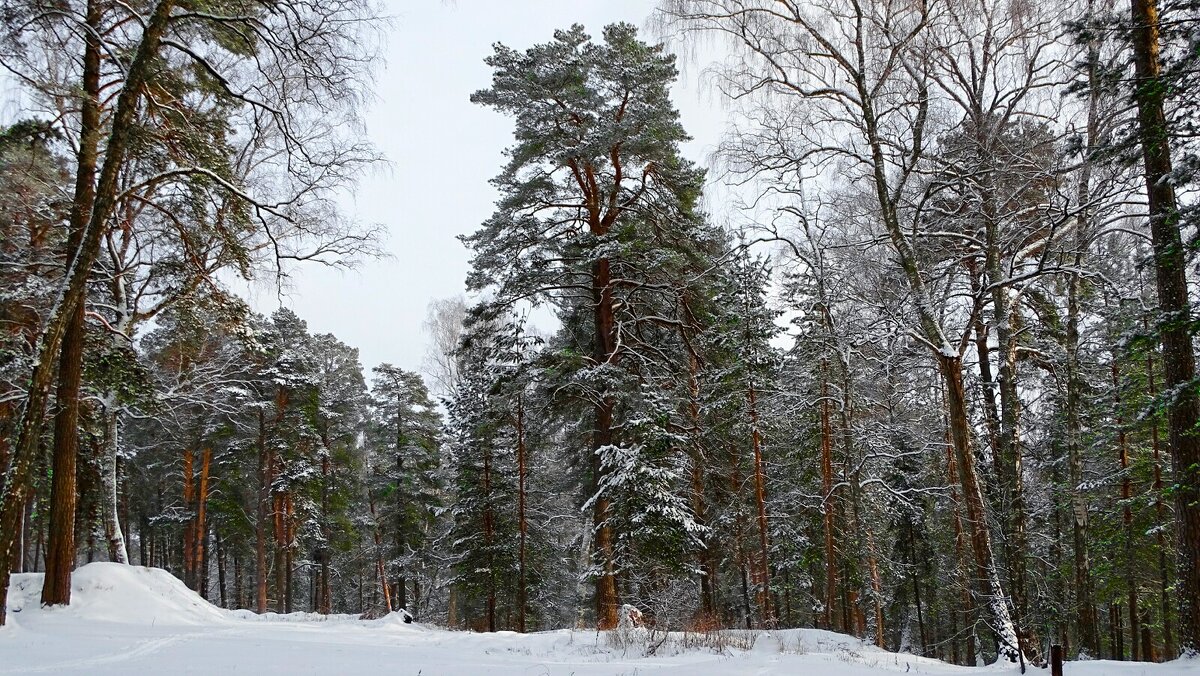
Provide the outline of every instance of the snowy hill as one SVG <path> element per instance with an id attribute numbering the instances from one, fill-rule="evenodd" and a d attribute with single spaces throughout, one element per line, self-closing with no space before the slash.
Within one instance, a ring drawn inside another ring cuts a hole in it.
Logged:
<path id="1" fill-rule="evenodd" d="M 524 635 L 511 633 L 481 634 L 445 631 L 422 625 L 406 625 L 392 617 L 366 622 L 350 616 L 325 617 L 303 613 L 261 616 L 215 608 L 163 570 L 94 562 L 79 569 L 74 576 L 72 606 L 45 610 L 39 606 L 41 574 L 14 575 L 10 597 L 9 625 L 0 631 L 0 674 L 229 674 L 399 674 L 407 676 L 575 676 L 677 674 L 690 676 L 796 674 L 840 676 L 870 676 L 887 673 L 948 674 L 1016 674 L 1015 666 L 999 665 L 980 670 L 947 665 L 935 660 L 884 651 L 848 636 L 818 630 L 788 630 L 773 632 L 727 632 L 719 637 L 680 634 L 652 637 L 635 633 L 622 645 L 611 636 L 587 631 L 558 631 Z M 1200 676 L 1200 660 L 1159 665 L 1094 662 L 1067 665 L 1066 674 L 1129 676 Z M 646 656 L 648 641 L 654 648 L 654 656 Z"/>

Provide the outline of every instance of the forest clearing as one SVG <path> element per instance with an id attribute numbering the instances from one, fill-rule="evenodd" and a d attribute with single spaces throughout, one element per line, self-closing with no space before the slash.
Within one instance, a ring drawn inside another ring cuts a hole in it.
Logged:
<path id="1" fill-rule="evenodd" d="M 625 632 L 620 641 L 593 629 L 565 629 L 527 634 L 505 632 L 479 634 L 403 622 L 397 614 L 366 621 L 354 615 L 264 614 L 216 609 L 165 571 L 100 563 L 77 569 L 72 606 L 47 610 L 39 605 L 40 575 L 24 574 L 14 577 L 15 594 L 10 594 L 11 624 L 0 643 L 0 674 L 127 674 L 132 673 L 225 674 L 394 674 L 398 676 L 619 676 L 685 675 L 690 676 L 759 676 L 809 674 L 828 676 L 875 676 L 892 673 L 943 675 L 981 673 L 1000 675 L 1020 673 L 1016 665 L 962 668 L 933 659 L 889 652 L 853 637 L 815 629 L 767 630 L 726 630 L 722 634 L 653 634 L 644 629 Z M 1193 676 L 1200 673 L 1200 659 L 1155 665 L 1098 661 L 1066 665 L 1069 676 Z"/>
<path id="2" fill-rule="evenodd" d="M 1195 674 L 1200 628 L 1200 0 L 222 0 L 0 0 L 0 672 L 369 672 L 538 674 L 963 672 L 1044 669 L 1061 653 L 1071 674 Z"/>

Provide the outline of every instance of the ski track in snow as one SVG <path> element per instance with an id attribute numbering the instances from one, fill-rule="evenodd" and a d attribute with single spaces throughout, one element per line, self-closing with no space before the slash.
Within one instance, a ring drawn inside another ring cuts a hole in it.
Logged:
<path id="1" fill-rule="evenodd" d="M 37 673 L 65 673 L 76 670 L 90 672 L 95 668 L 139 659 L 161 651 L 175 644 L 194 639 L 202 635 L 199 631 L 187 634 L 178 634 L 139 642 L 133 649 L 87 658 L 82 658 L 38 666 L 7 669 L 0 668 L 0 674 Z M 219 633 L 229 633 L 236 630 L 229 629 Z"/>

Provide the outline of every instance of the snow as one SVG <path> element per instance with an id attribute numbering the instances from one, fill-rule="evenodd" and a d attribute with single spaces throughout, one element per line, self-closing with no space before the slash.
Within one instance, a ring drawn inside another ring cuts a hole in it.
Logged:
<path id="1" fill-rule="evenodd" d="M 324 616 L 308 613 L 258 616 L 245 611 L 225 611 L 209 604 L 164 570 L 95 562 L 79 569 L 74 575 L 71 606 L 48 609 L 39 607 L 41 574 L 14 575 L 10 595 L 9 625 L 0 630 L 0 674 L 231 674 L 397 674 L 411 676 L 546 676 L 685 675 L 689 676 L 799 674 L 838 676 L 876 676 L 889 673 L 946 674 L 1016 674 L 1016 666 L 998 665 L 977 669 L 947 665 L 935 660 L 887 652 L 848 636 L 817 630 L 786 630 L 771 632 L 726 631 L 720 638 L 694 634 L 653 635 L 640 628 L 617 634 L 564 630 L 524 635 L 508 632 L 485 634 L 447 631 L 420 624 L 405 624 L 396 613 L 377 620 L 360 620 L 351 615 Z M 1155 665 L 1098 661 L 1068 664 L 1065 673 L 1071 676 L 1200 676 L 1200 659 Z M 646 656 L 647 645 L 656 645 L 655 655 Z"/>

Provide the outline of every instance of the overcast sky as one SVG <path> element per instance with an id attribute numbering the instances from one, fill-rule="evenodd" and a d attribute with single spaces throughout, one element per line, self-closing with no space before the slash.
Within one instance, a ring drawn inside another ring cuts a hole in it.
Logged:
<path id="1" fill-rule="evenodd" d="M 356 271 L 340 272 L 307 265 L 294 270 L 292 283 L 281 300 L 272 285 L 252 291 L 250 299 L 258 310 L 269 313 L 282 302 L 308 322 L 311 331 L 333 333 L 344 342 L 359 349 L 366 370 L 385 361 L 410 370 L 419 370 L 426 343 L 421 326 L 429 299 L 462 294 L 469 254 L 455 236 L 473 231 L 491 214 L 496 196 L 488 181 L 502 168 L 502 150 L 511 143 L 512 123 L 497 112 L 469 103 L 470 93 L 490 85 L 491 71 L 483 62 L 497 41 L 519 50 L 550 39 L 554 30 L 581 22 L 593 36 L 606 24 L 624 20 L 643 28 L 656 3 L 650 0 L 385 0 L 386 12 L 396 17 L 385 46 L 385 63 L 378 73 L 377 96 L 367 118 L 369 135 L 390 162 L 345 199 L 347 211 L 363 221 L 384 225 L 389 232 L 385 246 L 391 258 L 364 262 Z M 675 88 L 674 97 L 684 125 L 695 140 L 685 147 L 686 156 L 702 163 L 720 138 L 726 114 L 721 104 L 698 83 L 699 65 L 684 66 L 687 75 Z"/>

